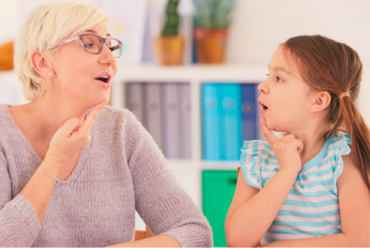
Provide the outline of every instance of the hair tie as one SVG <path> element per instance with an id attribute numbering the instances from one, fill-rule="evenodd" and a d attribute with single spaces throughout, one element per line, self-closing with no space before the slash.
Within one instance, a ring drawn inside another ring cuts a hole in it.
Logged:
<path id="1" fill-rule="evenodd" d="M 340 99 L 342 99 L 342 98 L 347 96 L 350 97 L 350 96 L 349 92 L 343 92 L 342 94 L 341 92 Z"/>

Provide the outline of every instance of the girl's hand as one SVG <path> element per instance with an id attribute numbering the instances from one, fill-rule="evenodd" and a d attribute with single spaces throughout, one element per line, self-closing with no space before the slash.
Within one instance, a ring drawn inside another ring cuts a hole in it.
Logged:
<path id="1" fill-rule="evenodd" d="M 65 122 L 65 124 L 57 130 L 50 142 L 50 145 L 48 150 L 46 156 L 52 159 L 61 166 L 74 154 L 78 151 L 82 149 L 85 145 L 89 143 L 91 139 L 90 132 L 101 110 L 105 106 L 106 102 L 104 102 L 97 105 L 91 112 L 83 124 L 78 118 L 74 117 Z"/>
<path id="2" fill-rule="evenodd" d="M 280 171 L 289 171 L 298 174 L 302 167 L 302 164 L 300 154 L 303 150 L 303 142 L 300 140 L 295 138 L 294 134 L 288 134 L 284 135 L 281 139 L 277 138 L 268 128 L 266 124 L 266 120 L 263 118 L 261 118 L 261 126 L 263 133 L 271 147 L 278 160 L 280 168 Z"/>

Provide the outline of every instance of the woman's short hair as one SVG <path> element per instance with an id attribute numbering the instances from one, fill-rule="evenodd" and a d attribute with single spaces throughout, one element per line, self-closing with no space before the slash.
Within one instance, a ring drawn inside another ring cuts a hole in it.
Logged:
<path id="1" fill-rule="evenodd" d="M 33 67 L 31 61 L 31 53 L 37 49 L 44 52 L 49 58 L 54 58 L 55 54 L 59 47 L 50 49 L 60 44 L 62 40 L 70 38 L 75 36 L 79 33 L 84 31 L 103 21 L 109 20 L 109 16 L 97 7 L 82 2 L 72 1 L 41 5 L 34 8 L 29 12 L 24 22 L 16 41 L 15 58 L 15 68 L 18 74 L 18 78 L 23 86 L 23 93 L 26 99 L 31 101 L 42 95 L 46 88 L 45 82 Z"/>

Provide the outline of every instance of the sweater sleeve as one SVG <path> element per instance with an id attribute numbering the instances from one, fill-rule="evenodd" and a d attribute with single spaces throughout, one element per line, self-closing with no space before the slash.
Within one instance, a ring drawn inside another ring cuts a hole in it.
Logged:
<path id="1" fill-rule="evenodd" d="M 137 211 L 148 227 L 154 235 L 162 234 L 166 234 L 174 238 L 184 247 L 208 247 L 213 246 L 211 229 L 207 220 L 179 184 L 170 170 L 162 153 L 150 135 L 136 119 L 132 113 L 127 111 L 126 138 L 127 160 L 131 170 L 135 193 L 135 206 Z"/>
<path id="2" fill-rule="evenodd" d="M 34 208 L 29 201 L 19 194 L 13 199 L 11 199 L 11 180 L 8 172 L 6 159 L 3 150 L 0 145 L 0 212 L 0 247 L 31 247 L 33 243 L 36 239 L 41 228 L 38 222 L 37 215 Z"/>

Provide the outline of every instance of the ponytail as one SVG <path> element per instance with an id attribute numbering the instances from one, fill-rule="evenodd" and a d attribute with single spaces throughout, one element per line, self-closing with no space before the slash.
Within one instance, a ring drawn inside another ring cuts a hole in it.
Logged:
<path id="1" fill-rule="evenodd" d="M 324 139 L 330 137 L 334 132 L 339 131 L 347 132 L 351 139 L 351 158 L 353 163 L 359 170 L 365 183 L 370 191 L 370 131 L 355 104 L 359 92 L 362 74 L 362 63 L 356 51 L 347 45 L 319 35 L 311 36 L 299 36 L 291 38 L 282 44 L 284 48 L 290 51 L 300 62 L 300 73 L 303 79 L 314 89 L 318 91 L 326 91 L 331 95 L 330 112 L 328 120 L 332 126 L 331 130 L 326 133 Z"/>

